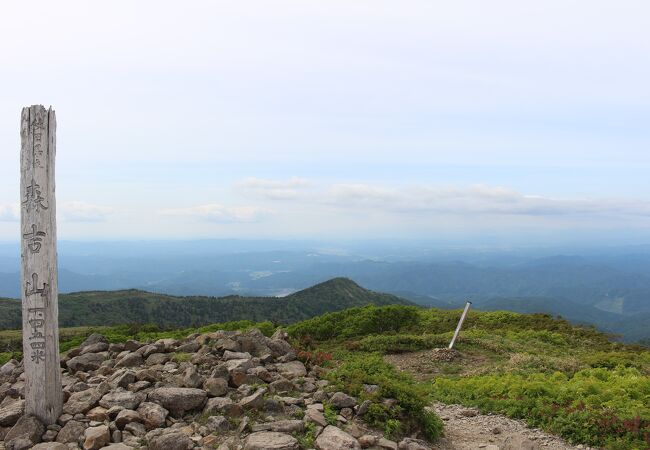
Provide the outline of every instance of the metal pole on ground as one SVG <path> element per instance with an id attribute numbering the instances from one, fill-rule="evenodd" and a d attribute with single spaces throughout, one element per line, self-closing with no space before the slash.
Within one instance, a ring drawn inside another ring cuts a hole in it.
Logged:
<path id="1" fill-rule="evenodd" d="M 465 306 L 465 307 L 458 324 L 452 339 L 448 347 L 450 349 L 452 349 L 455 342 L 458 336 L 468 312 L 472 303 L 468 301 Z"/>

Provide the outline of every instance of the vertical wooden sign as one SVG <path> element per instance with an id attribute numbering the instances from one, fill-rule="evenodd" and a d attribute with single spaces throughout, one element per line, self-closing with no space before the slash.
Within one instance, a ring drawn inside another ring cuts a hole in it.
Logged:
<path id="1" fill-rule="evenodd" d="M 39 105 L 23 108 L 21 120 L 21 227 L 23 358 L 25 373 L 26 414 L 33 414 L 46 424 L 54 424 L 62 411 L 62 394 L 59 351 L 56 230 L 55 177 L 56 128 L 55 111 Z"/>

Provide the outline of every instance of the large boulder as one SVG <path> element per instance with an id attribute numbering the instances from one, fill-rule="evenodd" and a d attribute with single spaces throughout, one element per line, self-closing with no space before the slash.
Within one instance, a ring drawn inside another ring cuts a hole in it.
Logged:
<path id="1" fill-rule="evenodd" d="M 107 445 L 110 441 L 110 434 L 109 427 L 105 425 L 94 427 L 90 427 L 85 430 L 84 438 L 84 442 L 83 446 L 84 450 L 98 450 L 102 448 Z"/>
<path id="2" fill-rule="evenodd" d="M 93 333 L 82 343 L 79 349 L 80 351 L 80 356 L 89 353 L 97 353 L 107 351 L 109 348 L 109 343 L 107 339 L 102 335 L 95 333 Z"/>
<path id="3" fill-rule="evenodd" d="M 142 402 L 137 411 L 141 418 L 145 426 L 148 430 L 163 427 L 169 411 L 156 403 L 150 402 Z"/>
<path id="4" fill-rule="evenodd" d="M 226 395 L 228 391 L 228 383 L 226 379 L 222 378 L 208 378 L 203 385 L 203 389 L 207 392 L 210 397 L 220 397 Z"/>
<path id="5" fill-rule="evenodd" d="M 142 365 L 144 361 L 140 354 L 135 352 L 131 352 L 122 357 L 115 365 L 116 368 L 123 367 L 134 367 Z"/>
<path id="6" fill-rule="evenodd" d="M 63 407 L 63 412 L 69 414 L 74 415 L 80 413 L 85 413 L 97 405 L 99 401 L 102 397 L 101 393 L 94 389 L 88 389 L 84 391 L 73 393 Z"/>
<path id="7" fill-rule="evenodd" d="M 133 410 L 136 409 L 141 402 L 144 394 L 138 394 L 128 391 L 112 391 L 103 396 L 99 402 L 100 406 L 109 409 L 115 406 L 120 406 L 124 408 Z"/>
<path id="8" fill-rule="evenodd" d="M 330 399 L 330 403 L 337 409 L 348 408 L 352 408 L 357 405 L 357 401 L 355 398 L 348 395 L 342 392 L 335 392 Z"/>
<path id="9" fill-rule="evenodd" d="M 186 435 L 180 432 L 174 432 L 156 436 L 151 439 L 148 446 L 148 450 L 187 450 L 192 449 L 194 445 L 192 440 Z"/>
<path id="10" fill-rule="evenodd" d="M 361 448 L 359 442 L 354 437 L 335 426 L 330 425 L 326 427 L 316 440 L 315 444 L 316 450 L 360 450 Z"/>
<path id="11" fill-rule="evenodd" d="M 138 412 L 129 409 L 125 409 L 120 411 L 116 417 L 115 422 L 116 426 L 121 430 L 127 425 L 134 422 L 141 423 L 144 421 Z"/>
<path id="12" fill-rule="evenodd" d="M 244 446 L 244 450 L 299 450 L 299 443 L 295 438 L 288 434 L 277 432 L 269 432 L 264 431 L 260 432 L 256 432 L 249 435 Z"/>
<path id="13" fill-rule="evenodd" d="M 44 442 L 35 445 L 30 449 L 33 450 L 69 450 L 68 446 L 61 443 L 55 442 Z"/>
<path id="14" fill-rule="evenodd" d="M 42 435 L 45 433 L 46 427 L 39 419 L 32 415 L 25 415 L 20 418 L 7 434 L 5 437 L 5 443 L 7 450 L 20 450 L 30 448 L 35 444 L 40 443 L 42 439 Z"/>
<path id="15" fill-rule="evenodd" d="M 192 388 L 182 388 L 168 387 L 166 388 L 159 388 L 154 390 L 149 394 L 148 399 L 151 402 L 157 403 L 170 411 L 174 416 L 181 416 L 187 411 L 197 409 L 202 407 L 208 394 L 204 390 Z"/>
<path id="16" fill-rule="evenodd" d="M 239 404 L 242 408 L 247 410 L 254 409 L 261 409 L 264 404 L 264 396 L 268 390 L 265 388 L 259 388 L 252 394 L 240 400 Z"/>
<path id="17" fill-rule="evenodd" d="M 277 369 L 280 374 L 286 378 L 290 379 L 307 376 L 307 372 L 305 367 L 303 363 L 299 361 L 290 361 L 290 362 L 278 364 Z"/>
<path id="18" fill-rule="evenodd" d="M 11 403 L 0 409 L 0 426 L 13 426 L 24 413 L 25 407 L 25 400 L 18 400 Z"/>
<path id="19" fill-rule="evenodd" d="M 85 372 L 98 369 L 106 358 L 107 355 L 104 353 L 87 353 L 82 355 L 71 358 L 66 364 L 69 370 L 73 373 L 80 371 Z"/>
<path id="20" fill-rule="evenodd" d="M 18 361 L 12 359 L 0 367 L 0 376 L 8 376 L 12 374 L 13 372 L 19 365 Z"/>
<path id="21" fill-rule="evenodd" d="M 56 442 L 64 444 L 71 443 L 82 444 L 82 437 L 84 434 L 86 426 L 82 422 L 74 420 L 69 420 L 63 427 L 59 432 L 56 438 Z"/>

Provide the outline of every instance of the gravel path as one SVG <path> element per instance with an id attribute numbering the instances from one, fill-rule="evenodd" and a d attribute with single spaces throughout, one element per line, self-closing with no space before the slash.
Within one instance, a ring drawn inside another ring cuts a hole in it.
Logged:
<path id="1" fill-rule="evenodd" d="M 545 450 L 595 449 L 591 447 L 579 445 L 573 446 L 557 436 L 535 429 L 527 427 L 524 422 L 495 414 L 481 414 L 476 410 L 458 405 L 446 405 L 438 403 L 432 405 L 432 409 L 442 418 L 445 424 L 445 437 L 436 443 L 436 450 L 532 450 L 536 449 Z"/>

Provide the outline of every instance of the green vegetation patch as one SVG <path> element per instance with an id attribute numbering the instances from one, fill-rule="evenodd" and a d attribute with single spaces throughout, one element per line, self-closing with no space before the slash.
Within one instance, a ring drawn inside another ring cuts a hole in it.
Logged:
<path id="1" fill-rule="evenodd" d="M 328 378 L 335 387 L 357 397 L 359 401 L 369 400 L 373 402 L 364 418 L 369 424 L 383 429 L 386 435 L 393 438 L 409 434 L 420 427 L 428 439 L 435 439 L 443 434 L 443 424 L 436 414 L 426 409 L 428 403 L 426 393 L 423 386 L 419 385 L 407 374 L 398 372 L 378 354 L 351 353 L 338 355 L 342 360 L 339 365 L 328 373 Z M 365 385 L 376 385 L 380 387 L 375 391 L 366 389 Z M 394 399 L 395 403 L 385 401 L 381 399 Z"/>
<path id="2" fill-rule="evenodd" d="M 388 434 L 402 433 L 415 424 L 398 426 L 396 422 L 400 412 L 410 411 L 422 427 L 428 427 L 423 405 L 430 401 L 464 404 L 526 420 L 530 424 L 560 435 L 572 442 L 614 449 L 650 449 L 650 351 L 645 347 L 612 342 L 608 336 L 591 327 L 574 326 L 565 320 L 545 314 L 521 314 L 501 311 L 489 312 L 471 311 L 455 347 L 461 356 L 452 362 L 430 360 L 425 362 L 434 368 L 426 381 L 416 382 L 387 368 L 383 356 L 411 370 L 418 375 L 428 350 L 447 345 L 460 316 L 460 311 L 418 308 L 406 306 L 377 307 L 372 305 L 323 315 L 288 327 L 297 344 L 309 350 L 322 349 L 332 352 L 341 363 L 331 374 L 331 380 L 365 399 L 362 383 L 375 383 L 383 386 L 381 395 L 401 399 L 396 410 L 377 405 L 372 408 L 369 418 Z M 437 419 L 431 419 L 429 436 L 437 435 Z M 409 362 L 410 352 L 417 352 Z"/>
<path id="3" fill-rule="evenodd" d="M 634 368 L 619 367 L 613 370 L 602 368 L 582 370 L 569 377 L 559 371 L 552 375 L 540 373 L 487 375 L 455 379 L 437 378 L 431 390 L 434 397 L 444 402 L 475 406 L 485 411 L 497 412 L 523 419 L 530 424 L 561 435 L 571 442 L 620 449 L 640 449 L 650 447 L 650 379 Z"/>

